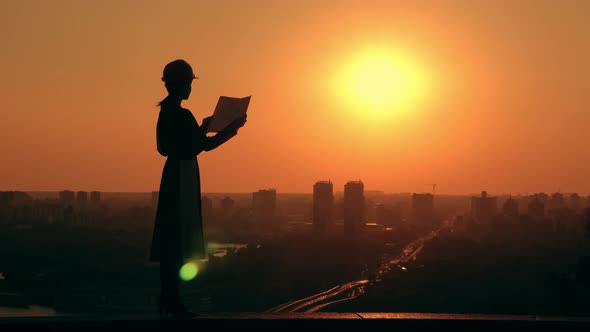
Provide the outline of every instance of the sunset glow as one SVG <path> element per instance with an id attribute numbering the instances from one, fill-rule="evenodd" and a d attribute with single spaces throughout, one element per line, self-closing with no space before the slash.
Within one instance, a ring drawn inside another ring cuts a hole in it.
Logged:
<path id="1" fill-rule="evenodd" d="M 158 190 L 165 158 L 156 152 L 155 133 L 159 102 L 167 94 L 161 78 L 164 64 L 181 57 L 192 65 L 199 79 L 194 81 L 190 98 L 182 103 L 200 121 L 213 113 L 219 96 L 252 97 L 247 123 L 237 137 L 218 149 L 198 155 L 203 192 L 252 192 L 262 188 L 276 188 L 280 192 L 308 193 L 316 180 L 329 177 L 340 189 L 350 179 L 362 179 L 370 188 L 393 192 L 424 191 L 427 183 L 438 183 L 437 193 L 474 193 L 485 190 L 512 194 L 556 191 L 588 193 L 590 177 L 573 177 L 590 169 L 590 159 L 584 151 L 587 138 L 583 124 L 590 122 L 587 97 L 590 43 L 589 2 L 542 1 L 535 4 L 535 15 L 524 15 L 532 9 L 527 1 L 508 1 L 500 5 L 462 0 L 417 2 L 389 0 L 262 1 L 221 3 L 214 1 L 130 1 L 9 1 L 0 21 L 5 42 L 0 57 L 3 108 L 0 112 L 0 135 L 4 158 L 0 169 L 1 190 L 55 191 L 61 190 L 148 191 Z"/>

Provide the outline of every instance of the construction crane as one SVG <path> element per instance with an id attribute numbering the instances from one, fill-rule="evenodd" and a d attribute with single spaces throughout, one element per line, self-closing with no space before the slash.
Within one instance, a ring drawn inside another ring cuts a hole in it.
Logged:
<path id="1" fill-rule="evenodd" d="M 431 186 L 432 186 L 432 194 L 435 195 L 436 184 L 427 184 Z"/>

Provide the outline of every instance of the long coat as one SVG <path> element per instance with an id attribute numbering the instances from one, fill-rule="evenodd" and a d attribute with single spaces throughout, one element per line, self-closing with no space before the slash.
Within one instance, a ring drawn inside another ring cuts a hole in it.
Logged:
<path id="1" fill-rule="evenodd" d="M 198 124 L 192 113 L 187 109 L 163 103 L 159 115 L 156 130 L 157 151 L 163 156 L 167 157 L 163 170 L 160 185 L 158 202 L 150 253 L 150 261 L 157 262 L 167 259 L 175 261 L 190 259 L 197 259 L 206 257 L 206 245 L 204 241 L 203 226 L 201 208 L 201 199 L 200 178 L 197 155 L 203 151 L 210 151 L 235 135 L 235 131 L 229 131 L 225 130 L 212 137 L 207 137 L 205 132 Z"/>

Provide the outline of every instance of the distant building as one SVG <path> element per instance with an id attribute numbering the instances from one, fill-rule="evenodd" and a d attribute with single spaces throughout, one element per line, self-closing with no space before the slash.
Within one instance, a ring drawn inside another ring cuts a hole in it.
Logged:
<path id="1" fill-rule="evenodd" d="M 564 195 L 560 193 L 553 193 L 551 196 L 551 198 L 549 206 L 550 209 L 556 209 L 563 208 L 566 206 L 565 202 Z"/>
<path id="2" fill-rule="evenodd" d="M 0 206 L 9 207 L 13 207 L 25 205 L 29 205 L 33 203 L 33 199 L 28 193 L 19 191 L 5 191 L 0 193 Z"/>
<path id="3" fill-rule="evenodd" d="M 511 218 L 518 217 L 519 213 L 519 209 L 517 201 L 511 198 L 508 198 L 504 203 L 502 207 L 502 212 L 504 216 Z"/>
<path id="4" fill-rule="evenodd" d="M 0 224 L 11 224 L 30 221 L 32 212 L 33 198 L 28 193 L 17 191 L 6 191 L 4 192 L 0 192 Z"/>
<path id="5" fill-rule="evenodd" d="M 387 227 L 397 226 L 401 221 L 401 208 L 399 204 L 395 206 L 381 203 L 377 203 L 375 208 L 376 222 Z"/>
<path id="6" fill-rule="evenodd" d="M 434 216 L 434 196 L 429 193 L 417 194 L 419 193 L 412 193 L 412 204 L 411 209 L 413 222 L 419 224 L 423 223 L 430 222 Z"/>
<path id="7" fill-rule="evenodd" d="M 201 202 L 202 216 L 203 220 L 209 224 L 213 224 L 214 220 L 213 200 L 206 196 L 202 196 L 201 198 Z"/>
<path id="8" fill-rule="evenodd" d="M 1 192 L 0 193 L 0 208 L 1 208 L 5 209 L 9 207 L 12 200 L 12 197 L 11 192 L 3 191 Z"/>
<path id="9" fill-rule="evenodd" d="M 582 223 L 580 223 L 575 210 L 567 207 L 563 207 L 559 208 L 553 208 L 548 211 L 547 215 L 552 221 L 553 231 L 560 232 L 569 232 L 573 231 L 577 233 L 583 232 L 583 228 Z"/>
<path id="10" fill-rule="evenodd" d="M 544 219 L 545 215 L 545 205 L 541 199 L 536 195 L 533 195 L 533 199 L 529 202 L 528 207 L 528 215 L 534 220 L 540 220 Z"/>
<path id="11" fill-rule="evenodd" d="M 576 193 L 572 193 L 569 197 L 569 206 L 576 211 L 579 211 L 582 207 L 582 201 L 580 196 Z"/>
<path id="12" fill-rule="evenodd" d="M 100 202 L 101 198 L 101 193 L 97 191 L 92 191 L 90 194 L 90 198 L 91 202 L 96 203 Z"/>
<path id="13" fill-rule="evenodd" d="M 213 210 L 213 203 L 212 199 L 206 196 L 202 196 L 201 198 L 201 202 L 202 210 L 204 213 L 206 210 L 211 211 Z"/>
<path id="14" fill-rule="evenodd" d="M 235 215 L 236 208 L 236 204 L 234 200 L 227 196 L 220 200 L 220 205 L 216 210 L 215 214 L 218 218 L 220 224 L 223 224 L 228 227 L 236 226 L 235 221 L 232 217 Z M 252 221 L 249 221 L 248 229 L 252 228 L 251 227 Z M 242 227 L 242 231 L 247 227 Z"/>
<path id="15" fill-rule="evenodd" d="M 278 231 L 278 225 L 274 224 L 275 215 L 276 211 L 276 189 L 268 189 L 266 190 L 261 190 L 252 193 L 253 213 L 256 219 L 256 221 L 260 229 L 264 231 Z"/>
<path id="16" fill-rule="evenodd" d="M 497 198 L 488 196 L 486 191 L 482 191 L 481 196 L 479 197 L 472 197 L 471 207 L 472 213 L 477 222 L 491 222 L 492 218 L 497 212 Z"/>
<path id="17" fill-rule="evenodd" d="M 344 212 L 344 201 L 342 196 L 338 197 L 339 196 L 334 195 L 334 205 L 333 216 L 333 220 L 334 224 L 337 220 L 343 220 Z"/>
<path id="18" fill-rule="evenodd" d="M 365 223 L 371 222 L 374 223 L 376 220 L 376 209 L 377 203 L 372 199 L 367 196 L 367 191 L 364 192 L 365 196 L 364 219 Z"/>
<path id="19" fill-rule="evenodd" d="M 225 196 L 221 201 L 221 207 L 222 213 L 226 214 L 231 211 L 235 208 L 235 202 L 232 198 Z"/>
<path id="20" fill-rule="evenodd" d="M 66 207 L 75 205 L 74 204 L 75 198 L 75 193 L 72 191 L 66 190 L 59 192 L 59 198 L 62 205 Z"/>
<path id="21" fill-rule="evenodd" d="M 88 193 L 85 191 L 78 191 L 77 194 L 76 199 L 76 203 L 79 208 L 84 208 L 87 206 L 88 198 Z"/>
<path id="22" fill-rule="evenodd" d="M 64 208 L 58 201 L 52 200 L 47 200 L 45 201 L 38 201 L 33 205 L 32 210 L 32 218 L 37 221 L 44 223 L 54 224 L 62 221 L 63 219 Z"/>
<path id="23" fill-rule="evenodd" d="M 364 209 L 365 205 L 364 188 L 363 182 L 359 181 L 350 181 L 345 184 L 344 189 L 343 209 L 344 227 L 344 232 L 349 236 L 359 236 L 362 230 L 362 226 L 364 223 Z"/>
<path id="24" fill-rule="evenodd" d="M 389 218 L 390 212 L 390 207 L 382 203 L 377 203 L 375 206 L 375 217 L 376 221 L 378 224 L 390 226 Z"/>
<path id="25" fill-rule="evenodd" d="M 543 192 L 539 193 L 535 193 L 533 196 L 540 200 L 541 202 L 546 203 L 549 201 L 549 195 Z"/>
<path id="26" fill-rule="evenodd" d="M 313 217 L 314 233 L 320 235 L 325 234 L 328 229 L 331 229 L 333 220 L 334 199 L 333 192 L 333 185 L 331 181 L 319 181 L 314 184 L 313 189 Z"/>
<path id="27" fill-rule="evenodd" d="M 151 204 L 154 209 L 157 208 L 158 204 L 159 195 L 159 191 L 152 191 L 151 196 Z"/>

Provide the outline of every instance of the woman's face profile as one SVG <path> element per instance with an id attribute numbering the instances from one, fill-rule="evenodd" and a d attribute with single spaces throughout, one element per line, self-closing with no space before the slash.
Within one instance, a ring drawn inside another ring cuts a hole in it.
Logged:
<path id="1" fill-rule="evenodd" d="M 187 100 L 189 97 L 192 90 L 192 82 L 190 81 L 188 82 L 176 85 L 171 92 L 171 94 L 175 95 L 179 98 L 183 100 Z"/>
<path id="2" fill-rule="evenodd" d="M 182 99 L 187 100 L 189 97 L 192 90 L 192 82 L 188 82 L 188 84 L 184 85 L 181 93 L 182 95 Z"/>

